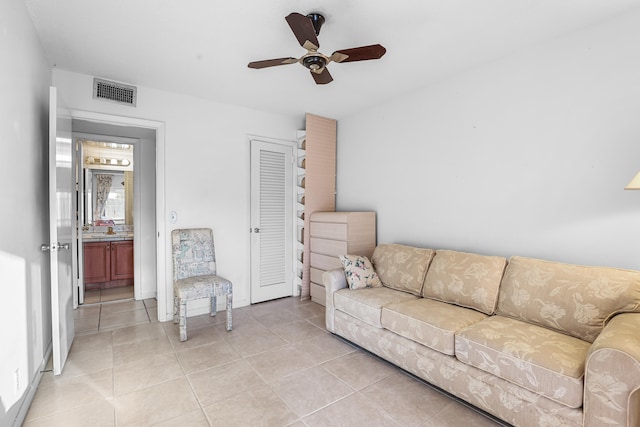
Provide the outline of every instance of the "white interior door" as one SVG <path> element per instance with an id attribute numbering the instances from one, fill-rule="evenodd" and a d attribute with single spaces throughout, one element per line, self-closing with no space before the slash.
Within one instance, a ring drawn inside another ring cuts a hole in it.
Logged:
<path id="1" fill-rule="evenodd" d="M 257 140 L 251 140 L 251 147 L 251 303 L 255 303 L 293 295 L 293 188 L 293 165 L 294 161 L 293 146 Z"/>
<path id="2" fill-rule="evenodd" d="M 58 117 L 57 98 L 57 92 L 55 87 L 50 87 L 49 137 L 49 198 L 50 240 L 48 246 L 50 253 L 51 297 L 53 356 L 53 371 L 55 376 L 61 373 L 74 337 L 72 257 L 71 244 L 74 237 L 72 207 L 72 198 L 74 193 L 72 172 L 73 158 L 71 130 L 71 119 Z"/>
<path id="3" fill-rule="evenodd" d="M 73 210 L 78 213 L 78 225 L 83 226 L 87 223 L 84 209 L 85 203 L 85 195 L 83 190 L 85 185 L 85 170 L 82 166 L 84 157 L 83 152 L 83 147 L 80 139 L 73 136 L 74 141 L 72 145 L 76 168 L 78 172 L 76 176 L 76 196 L 73 201 Z M 76 279 L 73 289 L 74 310 L 78 306 L 84 304 L 85 293 L 84 284 L 84 261 L 83 238 L 83 233 L 77 229 L 77 239 L 74 241 L 78 243 L 73 252 L 72 257 L 75 261 L 74 275 Z"/>

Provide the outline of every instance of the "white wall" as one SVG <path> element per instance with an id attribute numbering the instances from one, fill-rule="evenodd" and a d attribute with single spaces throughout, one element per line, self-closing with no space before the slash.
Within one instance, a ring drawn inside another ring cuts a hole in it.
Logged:
<path id="1" fill-rule="evenodd" d="M 175 226 L 167 220 L 164 232 L 167 237 L 165 278 L 168 295 L 172 294 L 171 279 L 172 275 L 170 233 L 173 228 L 210 227 L 214 232 L 218 272 L 234 283 L 234 306 L 249 305 L 250 279 L 249 213 L 250 167 L 248 134 L 291 140 L 295 139 L 295 131 L 303 125 L 304 111 L 298 118 L 261 112 L 143 87 L 138 88 L 136 108 L 92 99 L 92 76 L 79 74 L 56 69 L 53 73 L 53 81 L 66 108 L 165 122 L 165 219 L 173 209 L 179 216 Z M 167 303 L 167 313 L 171 312 L 172 306 Z"/>
<path id="2" fill-rule="evenodd" d="M 396 242 L 501 255 L 523 255 L 562 261 L 640 269 L 640 192 L 622 190 L 640 168 L 640 13 L 635 13 L 511 55 L 507 58 L 447 79 L 417 92 L 342 119 L 338 128 L 338 185 L 337 205 L 340 210 L 377 210 L 378 243 Z"/>
<path id="3" fill-rule="evenodd" d="M 48 216 L 42 214 L 48 210 L 47 169 L 48 89 L 51 79 L 50 70 L 23 1 L 19 0 L 3 0 L 0 4 L 0 51 L 3 59 L 0 66 L 0 158 L 3 162 L 0 172 L 2 187 L 2 210 L 0 224 L 0 288 L 3 294 L 0 303 L 0 426 L 11 426 L 29 392 L 51 342 L 49 265 L 48 254 L 40 251 L 40 244 L 48 241 Z M 16 369 L 19 383 L 16 388 Z"/>

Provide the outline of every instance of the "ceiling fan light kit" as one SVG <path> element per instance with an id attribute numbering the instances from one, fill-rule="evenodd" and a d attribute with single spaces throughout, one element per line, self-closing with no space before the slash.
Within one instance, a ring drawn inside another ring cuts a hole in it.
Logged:
<path id="1" fill-rule="evenodd" d="M 316 84 L 328 84 L 334 80 L 326 67 L 331 62 L 339 63 L 378 59 L 386 53 L 386 49 L 380 44 L 337 50 L 330 57 L 318 52 L 320 46 L 317 37 L 325 20 L 324 16 L 318 13 L 311 13 L 306 16 L 295 12 L 290 14 L 285 18 L 300 45 L 307 50 L 306 54 L 299 58 L 281 58 L 250 62 L 248 68 L 260 69 L 275 66 L 299 63 L 310 70 Z"/>

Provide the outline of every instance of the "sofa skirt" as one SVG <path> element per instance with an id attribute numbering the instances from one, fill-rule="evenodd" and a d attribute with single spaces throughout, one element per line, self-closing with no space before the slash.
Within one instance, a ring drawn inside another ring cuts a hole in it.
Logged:
<path id="1" fill-rule="evenodd" d="M 581 409 L 570 408 L 527 390 L 474 367 L 458 361 L 455 357 L 443 354 L 386 330 L 369 325 L 339 310 L 335 310 L 335 333 L 424 380 L 497 417 L 515 426 L 531 427 L 564 426 L 583 426 L 583 413 Z"/>

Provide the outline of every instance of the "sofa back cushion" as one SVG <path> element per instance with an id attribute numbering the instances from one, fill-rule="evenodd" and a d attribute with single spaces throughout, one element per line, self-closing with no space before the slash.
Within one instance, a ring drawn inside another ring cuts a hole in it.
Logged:
<path id="1" fill-rule="evenodd" d="M 497 313 L 506 316 L 547 327 L 592 342 L 598 336 L 607 321 L 617 313 L 640 311 L 640 271 L 623 270 L 614 268 L 583 266 L 513 256 L 509 261 L 500 289 Z"/>
<path id="2" fill-rule="evenodd" d="M 446 250 L 437 250 L 426 276 L 422 294 L 424 298 L 429 298 L 477 310 L 488 315 L 493 314 L 496 308 L 500 284 L 507 262 L 506 258 L 497 256 L 489 256 Z"/>
<path id="3" fill-rule="evenodd" d="M 371 260 L 374 268 L 384 286 L 394 289 L 406 292 L 419 296 L 421 295 L 425 277 L 431 261 L 435 253 L 435 250 L 414 247 L 397 244 L 380 244 L 375 249 Z"/>

